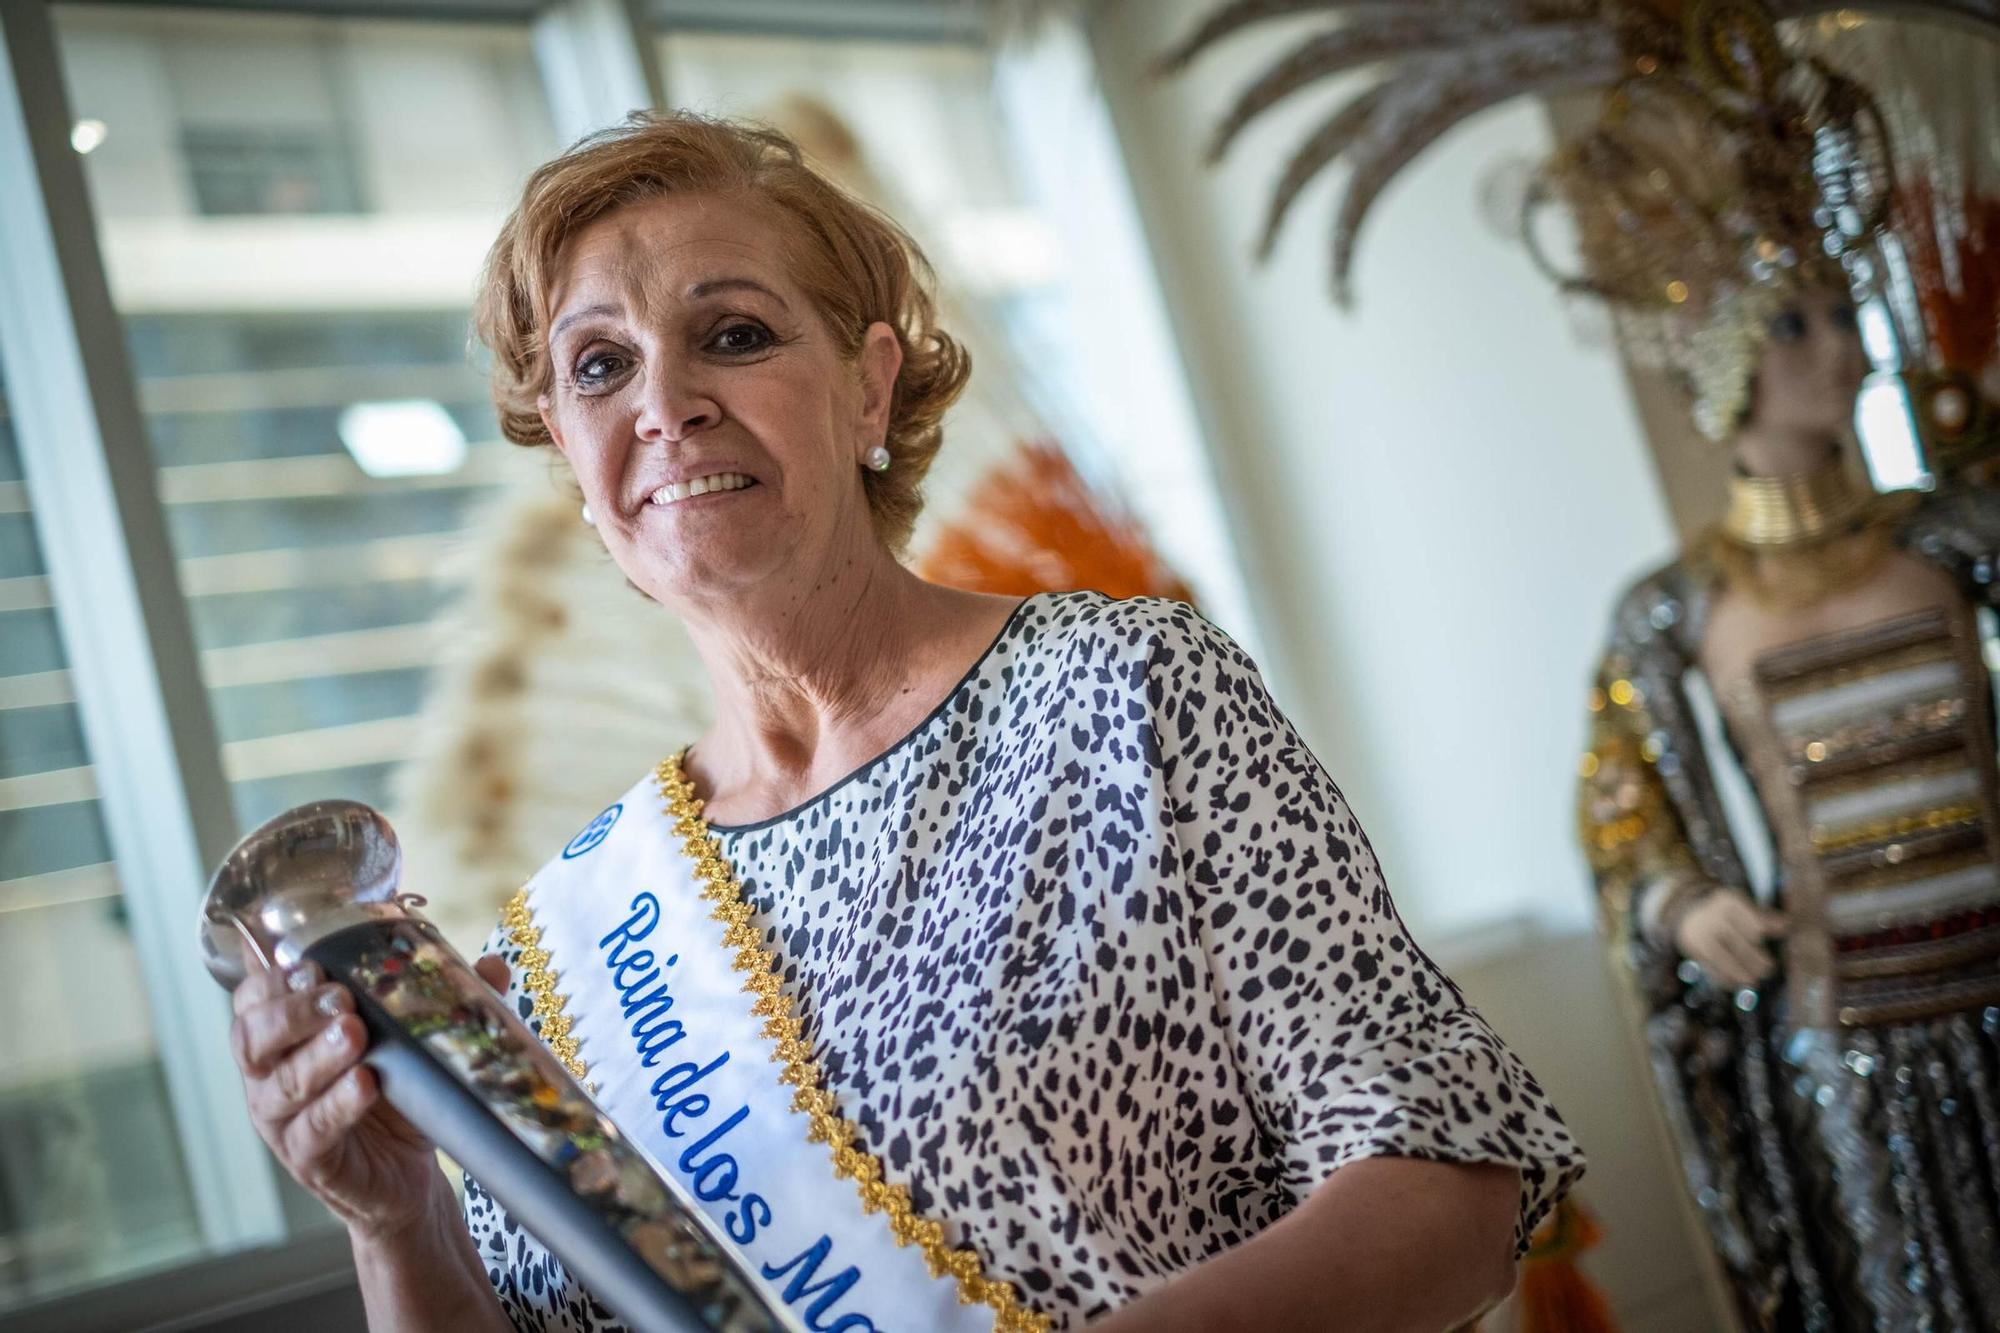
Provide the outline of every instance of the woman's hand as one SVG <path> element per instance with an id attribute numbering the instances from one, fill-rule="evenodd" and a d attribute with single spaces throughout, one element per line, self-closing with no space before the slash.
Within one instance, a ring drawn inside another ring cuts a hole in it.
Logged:
<path id="1" fill-rule="evenodd" d="M 378 1079 L 361 1060 L 366 1044 L 365 1028 L 344 985 L 328 983 L 315 965 L 307 963 L 287 974 L 255 969 L 235 990 L 231 1049 L 242 1072 L 250 1114 L 261 1138 L 298 1182 L 320 1199 L 358 1238 L 394 1235 L 423 1221 L 436 1202 L 435 1191 L 446 1186 L 431 1143 L 381 1097 Z M 504 989 L 507 967 L 497 958 L 487 957 L 477 965 L 483 979 Z"/>
<path id="2" fill-rule="evenodd" d="M 1743 893 L 1732 889 L 1716 889 L 1688 909 L 1674 928 L 1675 941 L 1682 954 L 1698 964 L 1716 982 L 1734 989 L 1751 986 L 1773 974 L 1777 961 L 1765 941 L 1783 936 L 1789 925 L 1783 914 L 1764 910 Z"/>

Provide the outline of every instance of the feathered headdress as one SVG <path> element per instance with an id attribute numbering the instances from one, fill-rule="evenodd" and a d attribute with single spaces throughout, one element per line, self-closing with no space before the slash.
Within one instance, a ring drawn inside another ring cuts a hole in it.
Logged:
<path id="1" fill-rule="evenodd" d="M 1695 381 L 1699 424 L 1719 438 L 1737 421 L 1768 312 L 1787 286 L 1857 276 L 1867 242 L 1888 217 L 1893 186 L 1883 121 L 1863 87 L 1815 58 L 1791 55 L 1777 37 L 1776 22 L 1836 8 L 1823 0 L 1232 0 L 1205 21 L 1165 58 L 1167 71 L 1182 69 L 1206 49 L 1260 20 L 1323 13 L 1336 23 L 1294 46 L 1245 90 L 1217 128 L 1210 155 L 1218 158 L 1253 120 L 1287 96 L 1324 79 L 1367 69 L 1374 73 L 1305 139 L 1284 168 L 1267 213 L 1260 250 L 1267 252 L 1302 188 L 1339 161 L 1350 168 L 1332 228 L 1332 277 L 1336 299 L 1348 303 L 1356 236 L 1386 184 L 1440 136 L 1471 115 L 1520 95 L 1600 90 L 1607 94 L 1598 124 L 1568 141 L 1540 173 L 1529 204 L 1561 198 L 1579 221 L 1585 272 L 1557 277 L 1566 288 L 1602 296 L 1623 314 L 1653 316 L 1653 344 Z M 1968 20 L 2000 31 L 2000 0 L 1932 0 L 1889 6 Z"/>
<path id="2" fill-rule="evenodd" d="M 1885 121 L 1866 89 L 1816 59 L 1793 59 L 1779 46 L 1775 32 L 1738 13 L 1730 31 L 1713 34 L 1715 48 L 1623 81 L 1608 95 L 1597 124 L 1564 144 L 1543 168 L 1527 196 L 1523 230 L 1537 259 L 1565 290 L 1602 297 L 1619 316 L 1629 347 L 1683 371 L 1694 392 L 1695 424 L 1712 439 L 1724 439 L 1736 428 L 1748 399 L 1753 371 L 1771 320 L 1804 290 L 1871 286 L 1877 276 L 1869 248 L 1889 218 L 1896 189 Z M 1575 274 L 1560 273 L 1535 244 L 1534 209 L 1557 200 L 1575 224 L 1585 265 Z"/>

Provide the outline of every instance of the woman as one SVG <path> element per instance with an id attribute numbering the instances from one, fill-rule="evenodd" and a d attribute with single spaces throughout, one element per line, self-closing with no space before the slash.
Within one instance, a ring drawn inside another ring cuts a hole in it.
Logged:
<path id="1" fill-rule="evenodd" d="M 947 408 L 970 368 L 932 318 L 923 259 L 893 225 L 832 189 L 774 133 L 675 115 L 599 135 L 539 171 L 494 248 L 479 317 L 509 438 L 558 449 L 611 556 L 630 583 L 684 620 L 712 677 L 717 723 L 583 831 L 518 897 L 497 940 L 510 994 L 625 1128 L 701 1196 L 782 1299 L 813 1328 L 1447 1328 L 1502 1298 L 1531 1227 L 1580 1171 L 1580 1156 L 1538 1087 L 1402 930 L 1355 818 L 1232 642 L 1178 604 L 1070 593 L 1018 602 L 924 584 L 897 563 Z M 373 1327 L 608 1328 L 543 1249 L 469 1182 L 464 1226 L 425 1145 L 379 1103 L 341 992 L 299 976 L 239 990 L 238 1050 L 258 1125 L 275 1152 L 349 1224 Z"/>

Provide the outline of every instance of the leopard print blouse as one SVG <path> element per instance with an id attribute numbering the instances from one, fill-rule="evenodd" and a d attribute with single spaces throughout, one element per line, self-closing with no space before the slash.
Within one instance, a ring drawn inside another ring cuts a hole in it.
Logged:
<path id="1" fill-rule="evenodd" d="M 1537 1083 L 1403 929 L 1367 839 L 1337 788 L 1271 699 L 1254 664 L 1221 632 L 1180 603 L 1078 593 L 1032 597 L 933 714 L 894 747 L 807 803 L 760 824 L 715 829 L 764 926 L 830 1089 L 922 1214 L 942 1217 L 1036 1308 L 1067 1329 L 1132 1300 L 1278 1221 L 1341 1164 L 1377 1155 L 1514 1166 L 1521 1176 L 1516 1246 L 1582 1171 L 1582 1155 Z M 594 1331 L 621 1326 L 474 1182 L 468 1182 L 466 1219 L 505 1309 L 520 1329 Z"/>

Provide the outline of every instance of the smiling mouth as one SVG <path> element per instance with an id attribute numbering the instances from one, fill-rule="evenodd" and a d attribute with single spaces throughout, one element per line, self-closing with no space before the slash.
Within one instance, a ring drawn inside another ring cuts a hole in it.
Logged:
<path id="1" fill-rule="evenodd" d="M 755 479 L 743 474 L 723 472 L 682 482 L 668 483 L 651 494 L 647 502 L 650 506 L 664 507 L 704 495 L 746 489 L 758 485 Z"/>

